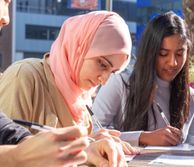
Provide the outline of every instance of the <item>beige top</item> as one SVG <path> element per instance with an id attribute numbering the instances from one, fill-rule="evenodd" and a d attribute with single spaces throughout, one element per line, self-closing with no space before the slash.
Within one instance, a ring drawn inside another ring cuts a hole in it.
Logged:
<path id="1" fill-rule="evenodd" d="M 74 125 L 76 124 L 68 110 L 66 105 L 61 94 L 57 88 L 52 73 L 48 64 L 47 59 L 49 55 L 45 55 L 44 59 L 38 59 L 32 58 L 19 61 L 9 67 L 4 73 L 1 77 L 0 84 L 0 96 L 1 94 L 0 103 L 0 109 L 7 114 L 10 118 L 15 119 L 21 119 L 35 122 L 53 127 L 64 127 Z M 88 131 L 91 132 L 91 126 Z M 88 111 L 83 111 L 87 113 L 88 116 Z"/>

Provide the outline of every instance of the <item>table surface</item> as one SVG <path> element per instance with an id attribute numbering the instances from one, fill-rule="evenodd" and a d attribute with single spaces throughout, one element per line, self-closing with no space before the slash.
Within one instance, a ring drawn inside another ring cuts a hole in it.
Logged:
<path id="1" fill-rule="evenodd" d="M 128 162 L 128 166 L 131 167 L 167 167 L 165 166 L 172 167 L 176 167 L 178 166 L 177 165 L 157 164 L 149 164 L 149 162 L 150 162 L 156 158 L 161 155 L 177 155 L 182 156 L 180 155 L 185 156 L 193 156 L 194 159 L 194 151 L 166 151 L 162 150 L 164 151 L 158 150 L 151 150 L 141 149 L 141 154 L 134 157 L 134 159 L 132 161 Z M 178 167 L 185 167 L 186 166 L 183 166 L 179 165 Z M 190 166 L 190 167 L 194 167 L 194 164 Z"/>
<path id="2" fill-rule="evenodd" d="M 136 155 L 133 159 L 132 161 L 128 162 L 128 167 L 168 167 L 186 167 L 184 166 L 178 165 L 160 164 L 149 164 L 149 162 L 150 162 L 156 158 L 161 155 L 170 155 L 189 156 L 193 156 L 194 159 L 194 150 L 190 151 L 174 151 L 158 150 L 149 150 L 141 148 L 140 155 Z M 78 167 L 88 167 L 88 165 L 81 165 Z M 193 164 L 190 166 L 187 165 L 187 167 L 194 167 L 194 164 Z M 93 167 L 95 166 L 91 166 L 89 167 Z"/>

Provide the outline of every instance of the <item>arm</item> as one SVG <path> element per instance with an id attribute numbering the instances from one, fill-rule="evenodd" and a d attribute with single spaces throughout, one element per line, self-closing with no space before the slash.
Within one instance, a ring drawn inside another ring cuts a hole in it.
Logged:
<path id="1" fill-rule="evenodd" d="M 8 118 L 2 113 L 0 113 L 0 144 L 15 144 L 19 143 L 22 139 L 30 135 L 32 134 L 28 131 L 28 130 L 23 127 L 16 124 L 11 120 Z"/>
<path id="2" fill-rule="evenodd" d="M 139 138 L 139 141 L 140 145 L 145 145 L 162 146 L 173 146 L 181 143 L 182 139 L 182 134 L 180 129 L 170 126 L 166 126 L 166 127 L 154 130 L 155 131 L 146 131 L 142 132 Z"/>
<path id="3" fill-rule="evenodd" d="M 84 127 L 72 127 L 57 129 L 47 132 L 42 132 L 22 142 L 16 146 L 0 146 L 0 163 L 2 166 L 13 167 L 27 167 L 25 166 L 32 167 L 51 167 L 55 166 L 62 167 L 65 165 L 74 165 L 79 164 L 85 162 L 87 158 L 86 154 L 84 150 L 88 145 L 88 139 L 83 136 L 87 136 L 87 131 Z"/>

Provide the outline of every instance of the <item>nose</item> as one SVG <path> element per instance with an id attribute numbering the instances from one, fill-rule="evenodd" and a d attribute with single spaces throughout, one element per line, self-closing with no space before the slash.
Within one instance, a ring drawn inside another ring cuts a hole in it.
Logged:
<path id="1" fill-rule="evenodd" d="M 99 77 L 101 79 L 99 79 L 101 83 L 101 85 L 105 85 L 105 84 L 109 78 L 111 74 L 111 72 L 107 72 L 109 71 L 105 72 Z"/>
<path id="2" fill-rule="evenodd" d="M 177 66 L 178 63 L 177 62 L 176 56 L 174 54 L 170 56 L 168 60 L 168 62 L 169 66 L 173 67 Z"/>

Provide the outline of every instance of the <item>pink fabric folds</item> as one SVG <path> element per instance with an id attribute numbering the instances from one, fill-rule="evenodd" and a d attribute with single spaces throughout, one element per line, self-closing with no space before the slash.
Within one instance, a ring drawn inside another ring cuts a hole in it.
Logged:
<path id="1" fill-rule="evenodd" d="M 121 17 L 117 14 L 113 12 L 103 11 L 96 11 L 86 14 L 72 17 L 66 20 L 62 26 L 58 36 L 52 45 L 49 58 L 50 66 L 54 76 L 56 84 L 59 90 L 64 98 L 64 100 L 68 105 L 70 111 L 75 121 L 79 121 L 83 116 L 82 107 L 78 105 L 77 101 L 81 98 L 86 98 L 82 96 L 83 92 L 77 85 L 79 79 L 79 75 L 80 69 L 85 58 L 107 55 L 120 54 L 122 53 L 130 55 L 131 49 L 131 40 L 127 25 Z"/>

